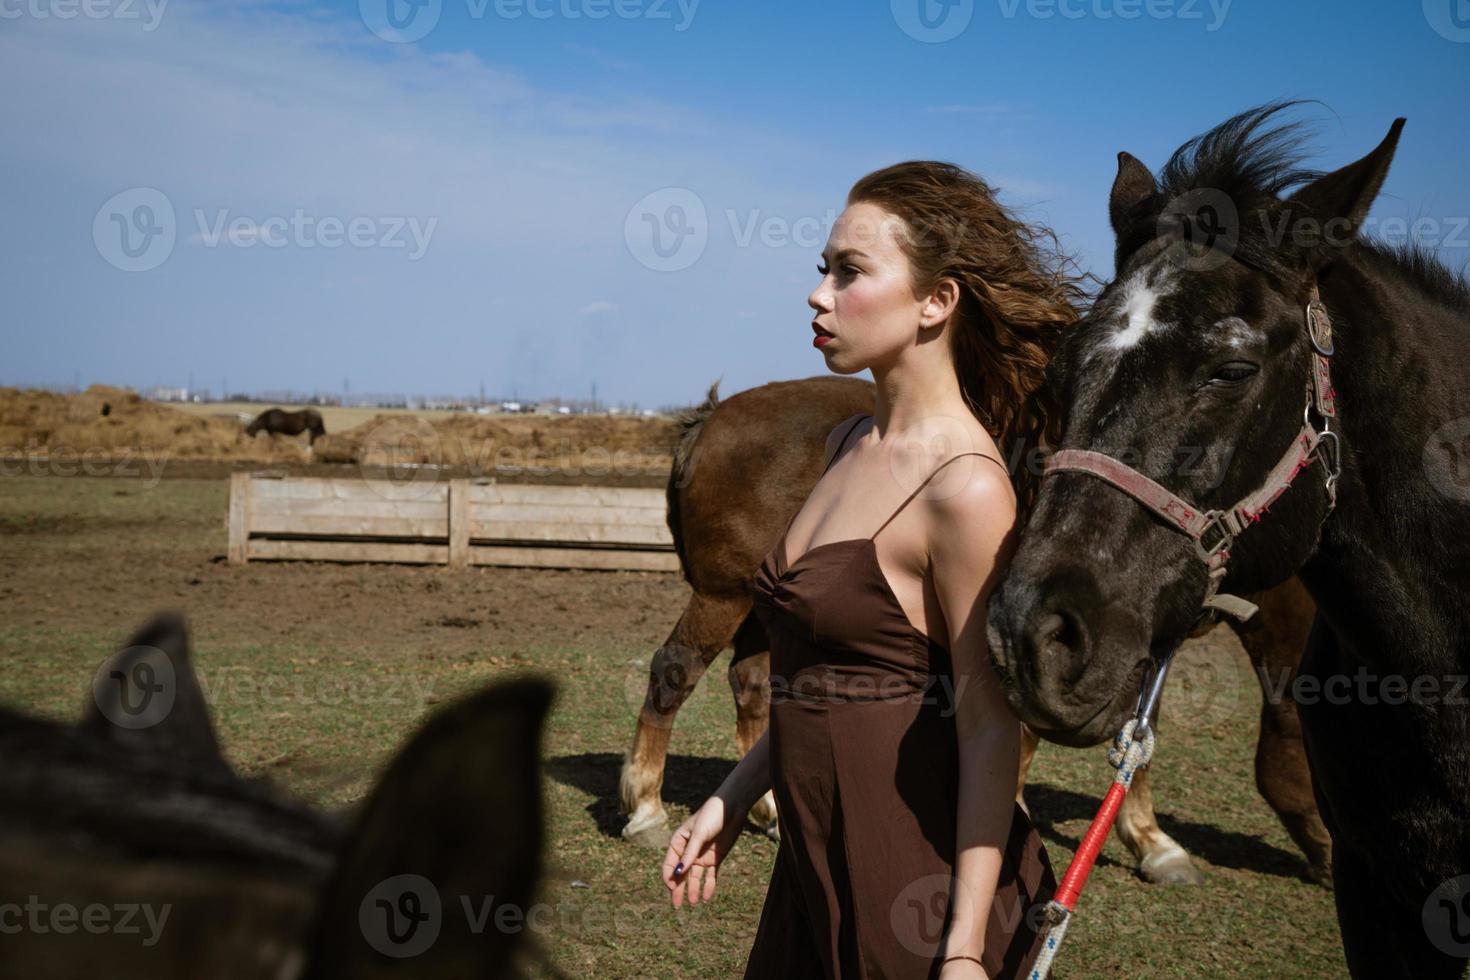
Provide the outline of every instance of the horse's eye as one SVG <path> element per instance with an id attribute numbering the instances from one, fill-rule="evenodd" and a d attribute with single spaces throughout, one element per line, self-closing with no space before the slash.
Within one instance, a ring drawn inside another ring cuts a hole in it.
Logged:
<path id="1" fill-rule="evenodd" d="M 1210 380 L 1210 384 L 1223 385 L 1231 385 L 1238 384 L 1248 379 L 1257 373 L 1258 367 L 1253 363 L 1242 361 L 1232 361 L 1219 366 Z"/>

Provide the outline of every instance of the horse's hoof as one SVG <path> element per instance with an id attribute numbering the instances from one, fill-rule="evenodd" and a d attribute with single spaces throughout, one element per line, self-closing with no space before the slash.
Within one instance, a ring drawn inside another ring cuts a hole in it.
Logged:
<path id="1" fill-rule="evenodd" d="M 1310 878 L 1317 884 L 1330 891 L 1334 889 L 1333 877 L 1330 865 L 1324 866 L 1311 865 L 1308 871 Z"/>
<path id="2" fill-rule="evenodd" d="M 1197 886 L 1203 884 L 1203 878 L 1186 852 L 1177 847 L 1167 848 L 1144 859 L 1140 865 L 1140 874 L 1145 880 L 1155 884 Z"/>
<path id="3" fill-rule="evenodd" d="M 630 819 L 622 831 L 623 838 L 642 847 L 658 850 L 666 849 L 672 837 L 666 816 L 660 813 L 647 817 Z"/>

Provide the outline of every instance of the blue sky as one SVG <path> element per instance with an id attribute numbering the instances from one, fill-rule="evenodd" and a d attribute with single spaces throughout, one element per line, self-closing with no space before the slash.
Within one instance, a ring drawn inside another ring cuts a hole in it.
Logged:
<path id="1" fill-rule="evenodd" d="M 10 228 L 0 241 L 0 383 L 184 384 L 250 390 L 421 392 L 585 396 L 652 406 L 695 401 L 716 377 L 727 394 L 765 381 L 824 373 L 805 302 L 828 226 L 859 175 L 904 158 L 948 159 L 982 173 L 1030 217 L 1050 224 L 1093 272 L 1110 272 L 1106 197 L 1121 148 L 1156 168 L 1180 142 L 1247 106 L 1279 97 L 1320 98 L 1316 164 L 1332 168 L 1366 153 L 1399 114 L 1410 120 L 1373 222 L 1394 235 L 1411 219 L 1453 265 L 1470 257 L 1470 0 L 950 0 L 786 0 L 423 0 L 387 21 L 386 0 L 278 3 L 195 0 L 0 0 L 0 178 Z M 663 222 L 664 254 L 653 248 L 651 222 Z"/>

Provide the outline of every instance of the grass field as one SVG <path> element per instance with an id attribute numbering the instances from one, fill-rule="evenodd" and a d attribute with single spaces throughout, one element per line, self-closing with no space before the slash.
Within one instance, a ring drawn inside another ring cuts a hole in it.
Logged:
<path id="1" fill-rule="evenodd" d="M 138 479 L 0 477 L 0 673 L 0 701 L 57 717 L 76 717 L 97 664 L 155 609 L 181 609 L 190 619 L 197 661 L 228 757 L 246 774 L 270 776 L 291 792 L 329 806 L 358 799 L 401 739 L 436 705 L 493 678 L 527 670 L 553 676 L 561 688 L 544 744 L 551 841 L 536 938 L 570 977 L 716 977 L 739 975 L 755 928 L 776 846 L 747 832 L 722 870 L 720 894 L 712 905 L 674 911 L 656 875 L 660 855 L 625 844 L 618 835 L 617 774 L 642 695 L 647 660 L 678 616 L 688 592 L 678 576 L 654 573 L 265 564 L 235 567 L 224 564 L 226 482 L 169 478 L 148 489 Z M 1203 889 L 1166 889 L 1141 883 L 1125 850 L 1111 839 L 1087 887 L 1056 977 L 1247 978 L 1345 976 L 1330 893 L 1305 880 L 1305 863 L 1254 788 L 1252 766 L 1260 695 L 1235 637 L 1219 630 L 1185 647 L 1165 695 L 1155 786 L 1162 827 L 1193 853 L 1206 879 Z M 677 820 L 704 799 L 734 762 L 733 709 L 719 663 L 680 714 L 664 791 Z M 1060 875 L 1112 776 L 1102 751 L 1042 747 L 1026 797 Z"/>

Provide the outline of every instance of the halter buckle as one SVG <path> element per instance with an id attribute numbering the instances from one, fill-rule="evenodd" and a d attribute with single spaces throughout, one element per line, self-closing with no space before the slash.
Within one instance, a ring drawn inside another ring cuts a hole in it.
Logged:
<path id="1" fill-rule="evenodd" d="M 1331 357 L 1335 352 L 1331 320 L 1324 304 L 1317 300 L 1306 304 L 1306 321 L 1309 338 L 1316 352 L 1325 357 Z"/>
<path id="2" fill-rule="evenodd" d="M 1224 522 L 1225 512 L 1213 509 L 1205 514 L 1205 522 L 1194 542 L 1198 556 L 1207 564 L 1211 564 L 1216 557 L 1230 545 L 1235 536 Z M 1206 536 L 1213 530 L 1218 530 L 1221 538 L 1212 544 L 1206 543 Z"/>

